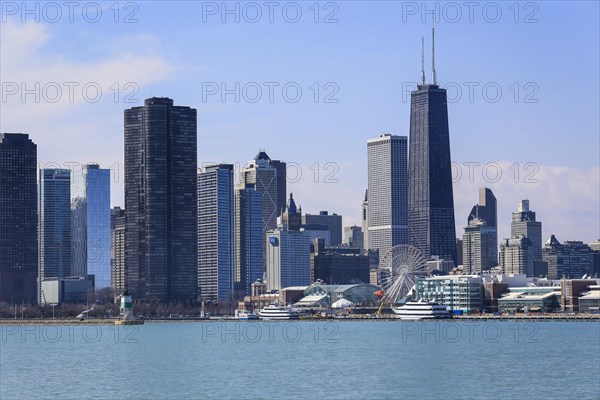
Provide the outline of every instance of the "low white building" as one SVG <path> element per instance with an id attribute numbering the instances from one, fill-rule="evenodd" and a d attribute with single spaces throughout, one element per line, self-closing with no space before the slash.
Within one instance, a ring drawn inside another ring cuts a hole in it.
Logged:
<path id="1" fill-rule="evenodd" d="M 434 301 L 446 306 L 452 311 L 456 311 L 469 312 L 478 311 L 483 308 L 483 280 L 481 276 L 477 275 L 443 275 L 424 278 L 417 278 L 414 290 L 414 298 L 429 301 Z"/>

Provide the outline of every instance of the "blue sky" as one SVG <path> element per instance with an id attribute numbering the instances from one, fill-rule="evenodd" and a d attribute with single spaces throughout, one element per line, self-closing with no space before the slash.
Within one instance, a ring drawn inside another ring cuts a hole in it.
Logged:
<path id="1" fill-rule="evenodd" d="M 431 15 L 423 10 L 436 10 L 436 66 L 439 83 L 448 89 L 451 144 L 456 180 L 454 187 L 458 237 L 481 185 L 491 187 L 499 201 L 500 237 L 509 235 L 510 214 L 519 199 L 528 198 L 543 224 L 544 241 L 552 232 L 561 240 L 581 240 L 589 242 L 600 237 L 599 12 L 598 2 L 475 2 L 472 18 L 465 3 L 369 1 L 313 2 L 276 2 L 272 23 L 265 2 L 228 2 L 228 9 L 239 8 L 239 23 L 235 14 L 222 15 L 223 2 L 160 1 L 120 2 L 118 16 L 113 1 L 102 3 L 102 16 L 96 17 L 94 3 L 78 2 L 70 22 L 67 8 L 60 1 L 61 19 L 43 3 L 27 3 L 33 14 L 26 14 L 21 2 L 2 2 L 0 76 L 2 83 L 0 131 L 29 133 L 37 144 L 40 166 L 95 162 L 113 169 L 112 204 L 123 204 L 123 109 L 141 104 L 147 96 L 169 96 L 178 104 L 198 108 L 198 162 L 227 162 L 244 164 L 262 147 L 271 157 L 298 164 L 303 175 L 288 185 L 305 212 L 315 213 L 324 209 L 344 215 L 344 225 L 359 223 L 361 201 L 366 187 L 366 140 L 382 133 L 408 135 L 410 85 L 420 79 L 421 36 L 425 36 L 427 77 L 430 81 Z M 232 95 L 210 94 L 205 90 L 223 85 L 232 90 L 239 81 L 240 102 Z M 83 98 L 82 86 L 102 88 L 98 103 Z M 71 102 L 65 82 L 78 82 Z M 22 97 L 23 86 L 41 94 L 38 103 L 33 93 Z M 133 88 L 139 88 L 130 104 L 123 100 Z M 253 104 L 256 85 L 262 89 L 262 98 Z M 263 16 L 255 23 L 248 22 L 259 8 Z M 467 163 L 474 163 L 474 178 L 469 180 Z M 274 87 L 273 102 L 269 102 L 267 85 Z M 299 21 L 292 24 L 296 9 L 303 11 Z M 291 102 L 298 87 L 303 91 L 297 102 Z M 63 90 L 60 96 L 53 91 L 52 81 Z M 287 101 L 281 88 L 288 84 Z M 338 22 L 324 23 L 326 16 Z M 125 23 L 126 16 L 138 22 Z M 475 88 L 469 100 L 469 86 Z"/>

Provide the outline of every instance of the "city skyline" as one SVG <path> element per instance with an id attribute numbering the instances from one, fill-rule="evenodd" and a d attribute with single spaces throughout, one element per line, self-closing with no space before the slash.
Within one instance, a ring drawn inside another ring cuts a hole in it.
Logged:
<path id="1" fill-rule="evenodd" d="M 20 94 L 5 97 L 0 131 L 28 133 L 40 146 L 40 167 L 69 167 L 63 164 L 95 162 L 113 171 L 112 205 L 124 205 L 123 165 L 120 112 L 152 96 L 168 96 L 200 110 L 198 165 L 224 162 L 243 165 L 261 147 L 278 159 L 300 165 L 303 176 L 296 182 L 288 176 L 288 192 L 298 193 L 308 214 L 327 209 L 344 216 L 344 226 L 360 225 L 360 206 L 366 186 L 364 141 L 383 133 L 408 135 L 409 84 L 419 82 L 420 36 L 430 33 L 431 17 L 416 15 L 403 19 L 401 5 L 379 2 L 365 9 L 355 4 L 341 3 L 336 24 L 314 24 L 309 18 L 297 25 L 278 20 L 276 24 L 222 23 L 218 16 L 192 29 L 188 15 L 203 16 L 199 5 L 187 4 L 190 12 L 177 14 L 180 28 L 169 22 L 164 25 L 174 32 L 184 28 L 190 32 L 177 43 L 164 41 L 170 35 L 155 19 L 173 12 L 149 3 L 140 4 L 137 24 L 127 25 L 107 21 L 96 25 L 79 20 L 68 26 L 47 23 L 29 24 L 9 16 L 2 26 L 2 82 L 96 82 L 103 87 L 103 96 L 97 104 L 80 100 L 36 103 L 32 94 L 22 101 Z M 544 2 L 535 23 L 514 23 L 512 12 L 505 7 L 502 21 L 494 25 L 478 17 L 473 25 L 463 18 L 455 24 L 439 17 L 436 27 L 438 81 L 455 98 L 455 82 L 462 90 L 462 97 L 449 105 L 455 176 L 455 221 L 462 221 L 472 205 L 473 194 L 482 186 L 491 187 L 498 199 L 498 238 L 509 237 L 511 213 L 519 199 L 528 198 L 534 203 L 540 220 L 546 221 L 545 232 L 590 242 L 599 238 L 598 228 L 588 222 L 599 219 L 598 121 L 594 116 L 599 104 L 597 92 L 583 89 L 598 86 L 598 26 L 590 19 L 597 14 L 597 3 L 563 8 Z M 203 101 L 202 82 L 233 83 L 298 81 L 304 92 L 303 102 L 293 103 L 282 101 L 251 103 L 212 96 Z M 310 41 L 325 61 L 319 74 L 306 67 L 307 52 L 279 46 L 299 35 L 308 40 L 322 35 L 324 42 Z M 188 52 L 191 38 L 218 34 L 231 48 L 247 58 L 242 70 L 224 48 L 204 42 L 198 52 Z M 311 84 L 320 82 L 321 97 L 333 91 L 323 88 L 327 82 L 336 82 L 338 103 L 313 102 Z M 103 37 L 99 46 L 65 46 L 61 39 L 72 33 L 72 28 L 87 34 L 72 43 Z M 481 87 L 493 81 L 502 87 L 503 98 L 495 104 L 482 98 Z M 555 65 L 551 61 L 558 52 L 563 59 L 574 59 L 581 49 L 591 56 L 586 62 Z M 123 88 L 128 81 L 137 84 L 136 103 L 124 103 L 124 98 L 135 90 Z M 250 54 L 243 49 L 255 41 L 274 42 Z M 536 58 L 510 44 L 525 37 L 523 48 L 536 48 Z M 355 38 L 356 48 L 335 46 L 349 36 Z M 478 82 L 473 101 L 469 101 L 467 82 Z M 492 179 L 499 167 L 503 173 L 500 181 L 482 178 L 485 170 Z M 577 106 L 565 101 L 564 93 L 571 93 L 579 99 Z M 561 33 L 551 28 L 560 21 L 561 26 L 578 26 Z M 113 83 L 119 82 L 119 100 L 114 102 Z M 556 44 L 551 51 L 539 44 L 550 39 Z M 524 89 L 527 82 L 535 82 L 537 89 Z M 580 205 L 574 214 L 568 207 L 573 202 Z M 370 23 L 368 32 L 361 28 L 366 17 Z M 476 152 L 470 151 L 475 143 L 495 143 L 478 146 Z M 284 55 L 300 67 L 281 61 Z M 335 58 L 326 57 L 330 48 L 335 49 Z M 539 102 L 523 102 L 528 94 Z M 279 29 L 280 37 L 273 38 L 273 29 Z M 291 148 L 287 142 L 301 136 Z M 59 54 L 65 62 L 56 67 Z M 514 82 L 520 88 L 517 102 Z M 331 173 L 335 181 L 324 182 Z M 127 34 L 135 26 L 136 36 Z M 309 194 L 320 192 L 319 200 Z M 200 53 L 203 61 L 195 65 Z M 476 178 L 469 179 L 470 168 Z"/>
<path id="2" fill-rule="evenodd" d="M 600 16 L 600 1 L 406 1 L 372 0 L 335 1 L 32 1 L 0 0 L 0 398 L 262 399 L 470 398 L 595 399 L 600 392 Z M 260 366 L 274 366 L 279 380 L 252 386 Z M 64 379 L 73 368 L 87 373 L 70 384 Z M 434 372 L 427 386 L 417 360 Z M 556 360 L 567 369 L 555 372 Z"/>

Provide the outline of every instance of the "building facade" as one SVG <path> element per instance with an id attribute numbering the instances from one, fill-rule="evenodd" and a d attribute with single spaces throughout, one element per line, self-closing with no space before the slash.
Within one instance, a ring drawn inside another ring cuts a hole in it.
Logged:
<path id="1" fill-rule="evenodd" d="M 542 256 L 544 261 L 547 265 L 549 279 L 560 279 L 564 278 L 573 279 L 580 279 L 585 275 L 590 273 L 590 266 L 593 262 L 593 252 L 589 246 L 579 241 L 566 241 L 561 244 L 553 234 L 545 244 Z"/>
<path id="2" fill-rule="evenodd" d="M 590 269 L 590 275 L 594 277 L 600 277 L 600 240 L 596 240 L 598 241 L 593 242 L 588 245 L 591 249 L 590 260 L 591 264 Z"/>
<path id="3" fill-rule="evenodd" d="M 341 245 L 342 241 L 342 216 L 334 213 L 330 215 L 328 211 L 320 211 L 318 215 L 308 214 L 302 215 L 302 223 L 306 225 L 310 225 L 314 224 L 319 225 L 325 225 L 329 231 L 330 241 L 331 246 L 337 246 Z"/>
<path id="4" fill-rule="evenodd" d="M 234 198 L 235 215 L 234 232 L 235 251 L 234 274 L 234 288 L 236 293 L 250 295 L 251 285 L 258 280 L 263 279 L 263 271 L 265 263 L 264 254 L 265 242 L 263 234 L 262 204 L 263 198 L 261 193 L 251 189 L 240 189 L 235 191 Z"/>
<path id="5" fill-rule="evenodd" d="M 15 133 L 0 133 L 0 302 L 11 304 L 35 304 L 37 300 L 38 253 L 37 166 L 37 147 L 27 134 Z"/>
<path id="6" fill-rule="evenodd" d="M 110 226 L 111 211 L 110 204 L 110 169 L 101 169 L 97 164 L 85 165 L 81 170 L 74 171 L 71 194 L 71 239 L 72 243 L 71 252 L 72 275 L 84 277 L 88 275 L 94 275 L 95 285 L 96 290 L 111 287 Z"/>
<path id="7" fill-rule="evenodd" d="M 344 227 L 344 243 L 350 247 L 357 248 L 364 252 L 364 237 L 363 232 L 361 227 L 355 226 Z"/>
<path id="8" fill-rule="evenodd" d="M 382 134 L 377 138 L 367 140 L 368 173 L 368 249 L 377 249 L 382 257 L 395 245 L 408 243 L 409 236 L 408 219 L 408 179 L 407 168 L 408 148 L 407 137 L 387 134 Z"/>
<path id="9" fill-rule="evenodd" d="M 329 228 L 325 225 L 309 224 L 307 225 L 302 225 L 300 230 L 306 233 L 308 237 L 310 243 L 313 244 L 315 239 L 323 239 L 325 246 L 329 247 L 331 246 L 330 233 Z"/>
<path id="10" fill-rule="evenodd" d="M 40 169 L 40 175 L 38 209 L 39 242 L 38 273 L 39 286 L 38 301 L 42 302 L 41 282 L 46 278 L 62 278 L 71 276 L 71 211 L 70 204 L 71 182 L 71 171 L 67 169 Z"/>
<path id="11" fill-rule="evenodd" d="M 489 270 L 497 265 L 497 258 L 496 227 L 489 227 L 485 221 L 476 218 L 469 221 L 469 225 L 465 229 L 462 241 L 463 245 L 462 257 L 463 259 L 463 269 L 465 273 L 472 274 L 479 273 Z"/>
<path id="12" fill-rule="evenodd" d="M 123 292 L 126 288 L 125 265 L 125 211 L 119 207 L 114 207 L 111 211 L 111 287 L 118 292 Z"/>
<path id="13" fill-rule="evenodd" d="M 201 298 L 205 301 L 231 301 L 233 297 L 234 251 L 234 207 L 233 184 L 233 164 L 221 164 L 206 167 L 198 176 L 198 285 Z"/>
<path id="14" fill-rule="evenodd" d="M 240 174 L 240 183 L 235 189 L 252 189 L 262 194 L 263 210 L 263 234 L 268 230 L 276 228 L 277 224 L 278 210 L 278 190 L 277 169 L 270 164 L 270 160 L 264 152 L 259 152 L 254 160 L 249 161 L 245 168 L 243 168 Z"/>
<path id="15" fill-rule="evenodd" d="M 530 210 L 529 205 L 529 200 L 521 200 L 518 203 L 516 212 L 512 213 L 511 233 L 511 237 L 516 237 L 522 234 L 530 240 L 533 248 L 533 253 L 534 261 L 542 261 L 542 224 L 540 221 L 536 221 L 536 213 Z"/>
<path id="16" fill-rule="evenodd" d="M 478 204 L 474 205 L 469 215 L 467 223 L 468 226 L 472 220 L 477 219 L 485 221 L 488 230 L 493 231 L 494 236 L 492 242 L 488 244 L 490 247 L 486 250 L 494 259 L 492 267 L 497 265 L 498 251 L 498 241 L 497 230 L 498 226 L 497 219 L 497 200 L 490 188 L 479 188 L 479 200 Z"/>
<path id="17" fill-rule="evenodd" d="M 339 285 L 363 283 L 369 283 L 370 279 L 369 272 L 369 256 L 362 254 L 361 250 L 357 248 L 334 248 L 326 247 L 323 239 L 316 239 L 314 247 L 314 252 L 311 253 L 311 283 L 320 280 L 326 284 L 335 285 Z"/>
<path id="18" fill-rule="evenodd" d="M 125 263 L 128 289 L 138 298 L 152 298 L 162 301 L 179 300 L 188 301 L 197 299 L 197 113 L 195 109 L 183 106 L 175 106 L 171 98 L 154 98 L 146 99 L 143 106 L 125 110 L 125 209 L 126 221 L 125 242 Z"/>
<path id="19" fill-rule="evenodd" d="M 508 274 L 525 274 L 528 276 L 534 276 L 534 249 L 531 240 L 524 235 L 519 235 L 510 239 L 503 239 L 500 245 L 500 266 L 503 273 Z"/>
<path id="20" fill-rule="evenodd" d="M 266 244 L 267 250 L 267 260 L 266 282 L 268 291 L 279 290 L 286 287 L 293 286 L 306 286 L 310 284 L 310 244 L 308 236 L 304 232 L 298 231 L 291 231 L 280 229 L 276 229 L 267 232 Z"/>
<path id="21" fill-rule="evenodd" d="M 446 306 L 452 311 L 461 311 L 465 313 L 476 312 L 482 309 L 484 296 L 483 287 L 483 281 L 481 277 L 474 275 L 448 275 L 425 278 L 417 278 L 415 285 L 415 298 L 430 301 L 434 301 Z"/>
<path id="22" fill-rule="evenodd" d="M 368 227 L 368 190 L 366 190 L 365 195 L 363 201 L 361 205 L 361 227 L 363 234 L 363 242 L 365 250 L 369 250 Z"/>
<path id="23" fill-rule="evenodd" d="M 287 165 L 285 162 L 278 160 L 272 160 L 265 151 L 263 148 L 257 154 L 254 161 L 260 160 L 265 161 L 276 170 L 276 186 L 277 186 L 275 199 L 276 217 L 282 216 L 286 209 L 287 193 Z"/>

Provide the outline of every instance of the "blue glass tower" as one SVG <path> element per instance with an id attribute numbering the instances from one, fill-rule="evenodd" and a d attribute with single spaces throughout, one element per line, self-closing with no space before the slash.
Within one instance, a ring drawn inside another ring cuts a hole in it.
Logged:
<path id="1" fill-rule="evenodd" d="M 110 288 L 110 169 L 101 169 L 96 163 L 83 166 L 83 169 L 74 173 L 71 200 L 71 211 L 72 269 L 73 275 L 79 276 L 94 275 L 95 279 L 95 289 Z"/>
<path id="2" fill-rule="evenodd" d="M 252 189 L 241 189 L 235 190 L 234 197 L 235 206 L 234 239 L 235 246 L 234 283 L 237 294 L 251 295 L 251 284 L 263 278 L 264 256 L 263 224 L 262 221 L 263 199 L 262 194 Z"/>
<path id="3" fill-rule="evenodd" d="M 71 230 L 70 197 L 71 171 L 67 169 L 41 169 L 40 172 L 38 225 L 39 229 L 38 235 L 39 239 L 38 270 L 38 301 L 42 302 L 41 281 L 45 278 L 61 278 L 71 276 Z"/>

